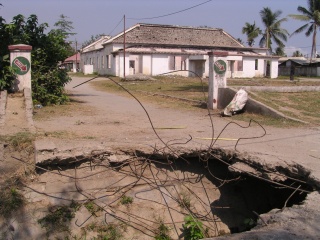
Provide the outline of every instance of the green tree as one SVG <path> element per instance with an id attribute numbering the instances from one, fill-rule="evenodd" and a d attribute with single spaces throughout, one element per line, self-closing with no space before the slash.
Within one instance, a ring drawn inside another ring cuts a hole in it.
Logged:
<path id="1" fill-rule="evenodd" d="M 292 35 L 306 31 L 305 34 L 308 38 L 312 33 L 312 39 L 311 58 L 317 57 L 316 56 L 316 44 L 317 28 L 320 27 L 320 0 L 308 0 L 308 6 L 307 8 L 300 6 L 298 6 L 297 10 L 302 14 L 290 14 L 289 16 L 294 19 L 306 22 L 308 22 L 296 30 L 291 34 L 292 37 Z"/>
<path id="2" fill-rule="evenodd" d="M 74 30 L 73 23 L 72 21 L 68 20 L 70 18 L 62 14 L 59 17 L 59 19 L 54 25 L 56 28 L 50 31 L 52 32 L 56 31 L 56 34 L 64 36 L 65 40 L 65 47 L 67 47 L 68 51 L 68 56 L 74 55 L 76 51 L 71 45 L 72 43 L 72 41 L 68 41 L 68 38 L 74 35 L 76 35 L 76 33 L 72 32 Z"/>
<path id="3" fill-rule="evenodd" d="M 297 51 L 293 52 L 292 57 L 303 57 L 303 55 L 300 51 L 296 50 Z"/>
<path id="4" fill-rule="evenodd" d="M 31 15 L 26 20 L 23 15 L 19 14 L 13 18 L 12 22 L 7 25 L 4 21 L 0 19 L 0 32 L 1 36 L 5 36 L 4 41 L 0 41 L 0 48 L 2 56 L 9 56 L 8 45 L 17 44 L 27 44 L 33 47 L 31 54 L 32 62 L 32 70 L 31 74 L 32 82 L 32 92 L 34 100 L 44 105 L 51 104 L 60 104 L 68 100 L 64 92 L 64 85 L 71 79 L 64 70 L 58 69 L 58 63 L 68 57 L 68 45 L 66 42 L 66 35 L 58 31 L 54 30 L 49 31 L 49 33 L 45 33 L 48 26 L 47 22 L 39 25 L 37 15 Z M 12 76 L 9 61 L 4 57 L 0 59 L 0 87 L 3 89 L 9 89 Z"/>
<path id="5" fill-rule="evenodd" d="M 244 27 L 242 29 L 242 33 L 247 35 L 247 40 L 248 46 L 252 47 L 254 44 L 254 39 L 258 37 L 261 32 L 260 28 L 255 25 L 255 21 L 253 24 L 246 22 Z"/>
<path id="6" fill-rule="evenodd" d="M 60 32 L 60 34 L 62 34 L 66 36 L 67 37 L 77 34 L 71 31 L 74 29 L 72 21 L 68 20 L 69 17 L 68 17 L 63 14 L 61 14 L 59 20 L 53 25 L 58 28 L 56 30 Z"/>
<path id="7" fill-rule="evenodd" d="M 286 29 L 281 28 L 281 24 L 286 21 L 287 21 L 287 18 L 283 18 L 279 20 L 278 20 L 280 16 L 283 12 L 279 10 L 275 12 L 272 12 L 270 8 L 266 7 L 261 10 L 260 13 L 261 18 L 264 25 L 264 28 L 263 35 L 259 43 L 260 47 L 264 47 L 271 49 L 272 43 L 273 40 L 279 47 L 283 47 L 285 46 L 283 42 L 283 41 L 287 41 L 287 37 L 289 34 Z"/>
<path id="8" fill-rule="evenodd" d="M 91 38 L 88 40 L 84 42 L 83 43 L 81 47 L 82 48 L 86 47 L 87 46 L 101 38 L 103 36 L 105 36 L 105 34 L 99 34 L 95 35 L 91 35 Z"/>

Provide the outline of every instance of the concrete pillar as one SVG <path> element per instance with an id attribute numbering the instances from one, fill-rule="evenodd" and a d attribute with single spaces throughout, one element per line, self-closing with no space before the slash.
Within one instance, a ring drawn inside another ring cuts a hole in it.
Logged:
<path id="1" fill-rule="evenodd" d="M 16 77 L 12 87 L 12 90 L 15 92 L 22 91 L 26 88 L 31 89 L 31 54 L 32 46 L 28 45 L 20 44 L 16 45 L 9 45 L 8 48 L 10 52 L 10 64 L 12 67 L 16 75 Z"/>
<path id="2" fill-rule="evenodd" d="M 210 52 L 208 53 L 209 57 L 209 82 L 208 103 L 208 108 L 213 109 L 217 109 L 219 97 L 218 94 L 218 89 L 221 88 L 226 88 L 227 86 L 226 76 L 227 66 L 227 60 L 228 52 L 220 52 L 216 51 L 214 52 Z"/>
<path id="3" fill-rule="evenodd" d="M 278 76 L 278 59 L 271 59 L 270 62 L 270 78 L 277 78 Z"/>

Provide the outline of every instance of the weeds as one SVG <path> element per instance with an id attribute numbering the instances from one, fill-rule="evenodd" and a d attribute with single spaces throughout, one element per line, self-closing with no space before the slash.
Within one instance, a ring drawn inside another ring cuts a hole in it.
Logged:
<path id="1" fill-rule="evenodd" d="M 70 221 L 74 218 L 75 214 L 75 213 L 79 208 L 79 204 L 73 201 L 72 201 L 70 205 L 68 206 L 51 207 L 50 212 L 44 217 L 38 220 L 38 222 L 41 226 L 41 227 L 46 229 L 47 233 L 54 232 L 58 232 L 69 231 L 69 225 Z"/>
<path id="2" fill-rule="evenodd" d="M 84 205 L 87 210 L 94 216 L 98 216 L 95 214 L 99 211 L 102 211 L 102 208 L 94 203 L 93 201 L 89 201 L 84 204 Z"/>
<path id="3" fill-rule="evenodd" d="M 10 186 L 12 187 L 6 187 L 0 191 L 0 215 L 4 216 L 5 217 L 10 217 L 12 214 L 14 212 L 21 208 L 24 205 L 25 201 L 24 196 L 20 193 L 18 191 L 16 187 L 14 186 Z"/>
<path id="4" fill-rule="evenodd" d="M 188 193 L 184 192 L 182 192 L 180 198 L 178 200 L 179 205 L 181 208 L 190 209 L 191 205 L 191 201 L 190 196 Z"/>
<path id="5" fill-rule="evenodd" d="M 96 231 L 98 232 L 98 236 L 92 239 L 95 240 L 119 240 L 123 239 L 123 235 L 124 227 L 123 225 L 116 224 L 98 225 L 94 223 L 90 223 L 86 228 L 87 230 L 92 231 Z"/>
<path id="6" fill-rule="evenodd" d="M 121 197 L 120 203 L 123 205 L 127 205 L 132 203 L 133 202 L 133 198 L 129 196 L 124 195 L 124 196 Z"/>
<path id="7" fill-rule="evenodd" d="M 98 239 L 96 240 L 121 240 L 123 236 L 123 234 L 120 227 L 114 224 L 109 224 L 103 227 L 100 227 L 100 229 L 98 229 L 99 234 L 98 235 Z"/>
<path id="8" fill-rule="evenodd" d="M 169 235 L 170 228 L 164 224 L 164 223 L 161 219 L 159 222 L 159 225 L 156 231 L 155 240 L 171 240 L 171 237 Z"/>

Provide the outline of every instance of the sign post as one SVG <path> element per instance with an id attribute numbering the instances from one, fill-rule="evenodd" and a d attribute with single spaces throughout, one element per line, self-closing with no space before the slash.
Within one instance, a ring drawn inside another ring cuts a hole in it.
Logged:
<path id="1" fill-rule="evenodd" d="M 219 98 L 218 93 L 219 95 L 218 89 L 221 88 L 226 88 L 227 86 L 226 76 L 227 66 L 227 59 L 228 53 L 226 52 L 210 52 L 208 53 L 209 57 L 209 82 L 208 103 L 208 108 L 211 109 L 217 109 Z"/>
<path id="2" fill-rule="evenodd" d="M 23 91 L 24 88 L 28 88 L 31 89 L 31 54 L 32 46 L 28 45 L 20 44 L 16 45 L 11 45 L 7 48 L 10 50 L 10 60 L 11 66 L 13 69 L 16 75 L 16 79 L 14 81 L 12 88 L 13 92 Z"/>

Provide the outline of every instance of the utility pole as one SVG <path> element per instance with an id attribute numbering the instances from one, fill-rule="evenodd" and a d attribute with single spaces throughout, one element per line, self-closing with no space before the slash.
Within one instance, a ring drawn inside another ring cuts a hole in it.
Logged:
<path id="1" fill-rule="evenodd" d="M 126 41 L 125 26 L 126 25 L 125 22 L 125 14 L 124 17 L 124 34 L 123 49 L 123 59 L 124 57 L 123 62 L 123 69 L 124 67 L 123 71 L 124 75 L 124 79 L 126 78 L 126 74 L 125 69 L 126 66 L 125 61 L 126 54 L 125 50 L 126 46 L 125 45 Z"/>
<path id="2" fill-rule="evenodd" d="M 76 73 L 78 71 L 77 68 L 78 70 L 77 57 L 78 52 L 77 47 L 77 40 L 75 40 L 76 48 L 76 61 L 75 66 L 76 64 Z"/>

